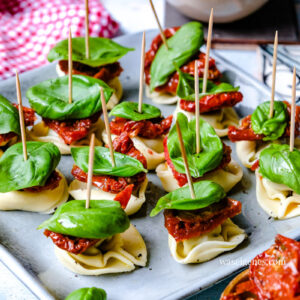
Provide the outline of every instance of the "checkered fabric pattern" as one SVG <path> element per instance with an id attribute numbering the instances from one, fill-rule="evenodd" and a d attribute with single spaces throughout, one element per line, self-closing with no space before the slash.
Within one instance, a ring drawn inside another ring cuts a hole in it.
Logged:
<path id="1" fill-rule="evenodd" d="M 47 62 L 47 55 L 50 49 L 60 40 L 67 38 L 70 24 L 73 36 L 85 36 L 85 4 L 83 0 L 0 0 L 0 78 L 5 79 L 15 74 L 16 68 L 20 73 L 40 66 Z M 89 0 L 89 8 L 90 36 L 94 36 L 111 37 L 115 35 L 118 29 L 118 24 L 112 19 L 99 0 Z"/>

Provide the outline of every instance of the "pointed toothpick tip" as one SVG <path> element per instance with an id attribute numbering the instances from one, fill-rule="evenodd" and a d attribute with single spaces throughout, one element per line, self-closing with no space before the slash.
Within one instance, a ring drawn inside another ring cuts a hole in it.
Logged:
<path id="1" fill-rule="evenodd" d="M 15 71 L 16 77 L 16 82 L 17 98 L 18 102 L 19 120 L 21 132 L 21 136 L 23 152 L 24 161 L 28 160 L 27 159 L 27 154 L 26 135 L 26 131 L 25 126 L 23 109 L 22 102 L 22 98 L 20 85 L 19 76 L 17 70 Z"/>
<path id="2" fill-rule="evenodd" d="M 204 69 L 203 80 L 202 93 L 206 93 L 207 85 L 208 73 L 209 61 L 209 57 L 210 53 L 212 36 L 213 20 L 213 7 L 211 10 L 208 27 L 208 31 L 206 47 L 205 65 Z"/>
<path id="3" fill-rule="evenodd" d="M 142 37 L 141 55 L 140 68 L 140 72 L 139 89 L 139 94 L 138 111 L 140 113 L 142 113 L 143 92 L 144 80 L 144 72 L 145 54 L 145 32 L 144 30 Z"/>
<path id="4" fill-rule="evenodd" d="M 291 109 L 291 113 L 290 132 L 290 151 L 293 151 L 294 149 L 295 131 L 295 122 L 296 104 L 296 68 L 295 66 L 293 70 L 292 86 L 292 90 Z"/>
<path id="5" fill-rule="evenodd" d="M 190 192 L 192 199 L 195 199 L 195 194 L 192 179 L 190 172 L 186 153 L 184 144 L 180 127 L 180 126 L 177 119 L 176 122 L 176 127 L 178 138 L 180 145 L 181 152 L 183 159 L 184 164 L 187 178 L 190 191 Z"/>
<path id="6" fill-rule="evenodd" d="M 157 24 L 159 29 L 162 40 L 167 50 L 169 50 L 168 43 L 167 45 L 167 40 L 165 36 L 164 32 L 158 18 L 156 10 L 152 1 L 153 0 L 149 0 L 150 5 L 155 18 Z"/>
<path id="7" fill-rule="evenodd" d="M 90 205 L 91 192 L 92 182 L 93 171 L 94 161 L 95 142 L 95 135 L 93 132 L 90 139 L 89 152 L 88 170 L 87 187 L 87 192 L 86 205 L 86 209 L 88 209 Z"/>
<path id="8" fill-rule="evenodd" d="M 89 7 L 88 0 L 85 0 L 85 47 L 86 57 L 88 60 L 90 55 L 89 46 Z"/>
<path id="9" fill-rule="evenodd" d="M 276 29 L 275 33 L 273 51 L 273 60 L 272 77 L 272 81 L 271 94 L 270 107 L 269 118 L 271 118 L 273 117 L 274 103 L 275 93 L 276 75 L 277 56 L 278 40 L 278 32 Z"/>
<path id="10" fill-rule="evenodd" d="M 100 89 L 101 95 L 102 109 L 104 120 L 106 132 L 107 134 L 108 144 L 110 152 L 112 166 L 115 167 L 116 164 L 115 163 L 114 152 L 111 135 L 109 120 L 107 111 L 106 102 L 105 100 L 103 88 L 101 87 Z"/>
<path id="11" fill-rule="evenodd" d="M 68 45 L 68 68 L 69 86 L 69 104 L 73 103 L 72 102 L 72 74 L 73 70 L 72 55 L 72 34 L 71 27 L 69 27 Z"/>

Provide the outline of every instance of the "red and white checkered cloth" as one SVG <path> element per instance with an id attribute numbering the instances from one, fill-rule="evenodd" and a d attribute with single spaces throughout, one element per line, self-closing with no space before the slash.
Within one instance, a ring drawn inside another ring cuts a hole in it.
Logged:
<path id="1" fill-rule="evenodd" d="M 14 75 L 16 70 L 23 72 L 41 66 L 47 62 L 47 55 L 50 49 L 60 40 L 67 38 L 70 24 L 73 36 L 85 36 L 85 0 L 0 0 L 0 78 L 4 79 Z M 115 35 L 119 26 L 110 16 L 99 0 L 89 0 L 89 10 L 90 36 L 96 36 L 111 37 Z"/>

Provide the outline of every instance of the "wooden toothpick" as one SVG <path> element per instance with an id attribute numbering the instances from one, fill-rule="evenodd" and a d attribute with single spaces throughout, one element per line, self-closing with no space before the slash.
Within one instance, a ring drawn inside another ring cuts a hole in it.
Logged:
<path id="1" fill-rule="evenodd" d="M 200 116 L 200 112 L 199 93 L 199 85 L 198 66 L 198 60 L 195 60 L 194 82 L 195 94 L 195 108 L 196 126 L 196 153 L 199 154 L 200 152 L 200 124 L 199 120 Z"/>
<path id="2" fill-rule="evenodd" d="M 290 151 L 293 151 L 294 147 L 295 131 L 295 120 L 296 102 L 296 70 L 295 66 L 293 70 L 292 89 L 291 112 L 290 131 Z"/>
<path id="3" fill-rule="evenodd" d="M 95 135 L 93 132 L 90 139 L 89 152 L 88 170 L 87 185 L 87 192 L 86 205 L 86 209 L 90 208 L 89 207 L 91 195 L 92 178 L 93 174 L 94 157 L 95 145 Z"/>
<path id="4" fill-rule="evenodd" d="M 85 47 L 86 57 L 88 60 L 89 56 L 89 9 L 88 0 L 85 0 Z"/>
<path id="5" fill-rule="evenodd" d="M 108 140 L 108 144 L 110 152 L 112 165 L 114 168 L 115 166 L 114 151 L 112 143 L 110 127 L 107 111 L 105 99 L 103 89 L 101 86 L 101 96 L 102 108 L 104 119 L 105 126 Z"/>
<path id="6" fill-rule="evenodd" d="M 155 18 L 160 31 L 161 37 L 164 44 L 167 50 L 169 50 L 169 49 L 166 38 L 164 34 L 164 32 L 159 21 L 155 8 L 153 4 L 152 0 L 149 0 L 150 4 L 151 7 Z"/>
<path id="7" fill-rule="evenodd" d="M 178 121 L 176 121 L 176 127 L 179 141 L 181 150 L 181 152 L 183 159 L 186 173 L 190 192 L 192 199 L 195 199 L 195 194 L 192 179 L 189 168 L 187 158 L 184 144 L 180 127 Z"/>
<path id="8" fill-rule="evenodd" d="M 213 21 L 213 7 L 211 10 L 209 21 L 208 31 L 206 48 L 205 65 L 204 71 L 203 82 L 202 93 L 206 93 L 207 85 L 208 69 L 209 63 L 209 59 L 211 44 L 212 33 Z"/>
<path id="9" fill-rule="evenodd" d="M 273 63 L 272 80 L 272 85 L 271 94 L 270 107 L 269 118 L 271 118 L 273 117 L 274 103 L 275 87 L 276 77 L 276 70 L 277 56 L 278 38 L 278 31 L 276 31 L 275 34 L 273 52 Z"/>
<path id="10" fill-rule="evenodd" d="M 138 111 L 140 113 L 142 113 L 142 108 L 143 94 L 144 76 L 144 70 L 145 52 L 145 30 L 143 33 L 142 39 L 141 56 L 140 73 L 139 90 L 139 94 Z"/>
<path id="11" fill-rule="evenodd" d="M 71 26 L 69 29 L 68 46 L 68 65 L 69 87 L 69 102 L 71 105 L 72 101 L 72 70 L 73 66 L 72 61 L 72 39 Z"/>
<path id="12" fill-rule="evenodd" d="M 25 127 L 23 110 L 22 101 L 21 91 L 20 86 L 19 76 L 17 70 L 16 72 L 16 84 L 17 96 L 19 107 L 18 106 L 19 114 L 19 120 L 21 132 L 21 136 L 23 152 L 24 160 L 25 162 L 27 159 L 27 153 L 26 136 Z"/>

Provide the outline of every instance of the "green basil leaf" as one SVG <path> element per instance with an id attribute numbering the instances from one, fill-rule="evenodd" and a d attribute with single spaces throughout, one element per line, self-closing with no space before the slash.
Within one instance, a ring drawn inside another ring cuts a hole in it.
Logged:
<path id="1" fill-rule="evenodd" d="M 76 290 L 69 294 L 65 300 L 106 300 L 107 298 L 107 296 L 106 291 L 100 288 L 92 287 L 90 288 L 83 288 Z"/>
<path id="2" fill-rule="evenodd" d="M 58 164 L 61 156 L 59 149 L 53 143 L 35 142 L 27 142 L 27 151 L 28 159 L 24 162 L 22 142 L 15 144 L 7 149 L 0 159 L 0 192 L 3 193 L 18 190 L 35 186 L 44 186 L 47 180 Z"/>
<path id="3" fill-rule="evenodd" d="M 95 149 L 94 160 L 93 175 L 108 175 L 124 177 L 130 177 L 135 175 L 141 172 L 147 172 L 140 161 L 134 158 L 124 154 L 118 152 L 114 152 L 115 163 L 115 167 L 112 166 L 111 161 L 110 152 L 108 148 L 104 147 L 97 146 Z M 71 148 L 71 154 L 74 160 L 76 165 L 85 172 L 87 173 L 88 171 L 89 151 L 89 147 L 82 147 L 78 148 Z"/>
<path id="4" fill-rule="evenodd" d="M 107 38 L 91 37 L 89 39 L 89 49 L 90 51 L 88 60 L 86 57 L 85 50 L 85 38 L 81 37 L 72 38 L 72 60 L 92 67 L 96 67 L 116 62 L 130 51 L 135 50 L 132 48 L 128 48 L 124 47 L 113 41 Z M 66 39 L 56 44 L 54 48 L 51 49 L 47 57 L 50 62 L 58 60 L 68 60 L 68 40 Z"/>
<path id="5" fill-rule="evenodd" d="M 180 99 L 182 99 L 190 101 L 195 101 L 195 100 L 194 77 L 189 74 L 179 71 L 179 80 L 176 92 Z M 206 93 L 202 93 L 203 80 L 201 77 L 199 80 L 199 97 L 200 99 L 205 96 L 208 95 L 238 91 L 240 87 L 233 87 L 231 84 L 223 82 L 219 84 L 215 84 L 215 83 L 209 80 L 207 82 L 207 91 Z"/>
<path id="6" fill-rule="evenodd" d="M 288 115 L 286 105 L 283 101 L 274 101 L 273 117 L 269 119 L 270 105 L 270 101 L 262 103 L 256 108 L 251 117 L 251 126 L 253 130 L 256 134 L 262 134 L 266 136 L 262 139 L 265 141 L 270 140 L 274 140 L 280 138 L 284 133 L 286 127 L 288 123 Z"/>
<path id="7" fill-rule="evenodd" d="M 150 72 L 151 78 L 150 87 L 151 91 L 156 87 L 160 86 L 166 83 L 170 75 L 176 71 L 176 69 L 180 67 L 184 64 L 199 51 L 204 39 L 203 28 L 202 24 L 198 22 L 189 22 L 181 27 L 172 37 L 167 40 L 169 50 L 163 45 L 159 48 L 151 65 Z"/>
<path id="8" fill-rule="evenodd" d="M 158 214 L 161 210 L 166 209 L 189 210 L 195 210 L 199 209 L 204 208 L 223 199 L 226 195 L 224 189 L 218 184 L 214 182 L 207 180 L 203 180 L 205 181 L 200 181 L 193 184 L 194 189 L 196 197 L 195 199 L 191 198 L 189 186 L 185 186 L 169 193 L 159 199 L 154 209 L 151 211 L 150 216 L 152 217 Z"/>
<path id="9" fill-rule="evenodd" d="M 104 90 L 104 95 L 107 103 L 113 92 L 111 88 L 101 80 L 87 76 L 77 75 L 72 75 L 72 85 L 73 97 L 71 105 L 68 101 L 69 97 L 68 84 L 68 76 L 65 76 L 50 80 L 44 81 L 32 87 L 27 91 L 26 95 L 29 100 L 29 102 L 32 107 L 40 116 L 54 120 L 83 119 L 91 116 L 102 109 L 100 90 L 101 86 Z"/>
<path id="10" fill-rule="evenodd" d="M 161 115 L 161 110 L 156 107 L 152 105 L 142 103 L 142 111 L 140 114 L 138 111 L 138 103 L 134 102 L 122 102 L 114 107 L 110 112 L 110 116 L 120 117 L 134 121 L 138 121 L 150 119 L 160 117 Z"/>
<path id="11" fill-rule="evenodd" d="M 298 194 L 300 194 L 300 150 L 295 149 L 291 152 L 288 145 L 273 144 L 266 148 L 260 153 L 259 164 L 259 171 L 263 177 L 268 179 L 273 182 L 283 184 L 289 187 Z"/>
<path id="12" fill-rule="evenodd" d="M 18 110 L 12 105 L 10 101 L 1 95 L 0 96 L 0 116 L 1 114 L 0 123 L 0 134 L 4 134 L 6 133 L 13 132 L 19 135 L 20 135 L 20 131 L 19 118 Z"/>
<path id="13" fill-rule="evenodd" d="M 125 231 L 129 228 L 130 225 L 129 218 L 121 207 L 119 202 L 108 200 L 91 200 L 90 205 L 88 209 L 85 208 L 85 200 L 73 200 L 63 204 L 59 207 L 51 218 L 47 220 L 38 227 L 38 229 L 44 228 L 54 232 L 66 235 L 83 238 L 100 239 L 106 238 Z"/>
<path id="14" fill-rule="evenodd" d="M 221 140 L 217 135 L 213 127 L 207 122 L 200 118 L 200 142 L 201 150 L 199 154 L 196 154 L 196 122 L 195 118 L 190 121 L 187 118 L 183 113 L 178 113 L 177 117 L 181 130 L 186 151 L 190 170 L 192 177 L 197 178 L 214 169 L 220 164 L 223 156 L 223 145 Z M 176 126 L 173 126 L 169 134 L 167 142 L 168 151 L 171 159 L 177 172 L 181 173 L 185 173 L 184 163 L 182 157 L 177 133 Z"/>

